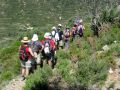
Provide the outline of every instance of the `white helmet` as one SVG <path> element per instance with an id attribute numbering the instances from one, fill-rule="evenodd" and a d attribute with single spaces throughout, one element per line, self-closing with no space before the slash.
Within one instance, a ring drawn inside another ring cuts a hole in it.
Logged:
<path id="1" fill-rule="evenodd" d="M 80 23 L 84 22 L 83 21 L 82 18 L 79 22 Z"/>
<path id="2" fill-rule="evenodd" d="M 38 35 L 37 34 L 33 34 L 32 41 L 37 41 L 38 39 Z"/>
<path id="3" fill-rule="evenodd" d="M 46 32 L 44 35 L 44 38 L 48 38 L 51 39 L 51 33 L 50 32 Z"/>
<path id="4" fill-rule="evenodd" d="M 56 30 L 56 29 L 55 25 L 53 28 L 52 26 L 52 30 Z"/>
<path id="5" fill-rule="evenodd" d="M 59 24 L 57 25 L 60 27 L 63 25 Z"/>

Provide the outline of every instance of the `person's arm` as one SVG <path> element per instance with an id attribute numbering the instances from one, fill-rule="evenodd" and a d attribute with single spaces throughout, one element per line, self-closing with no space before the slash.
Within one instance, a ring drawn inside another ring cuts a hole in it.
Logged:
<path id="1" fill-rule="evenodd" d="M 41 45 L 42 48 L 39 50 L 41 53 L 44 48 L 44 45 Z"/>
<path id="2" fill-rule="evenodd" d="M 31 54 L 34 58 L 34 53 L 33 53 L 31 48 L 29 48 L 30 55 Z"/>

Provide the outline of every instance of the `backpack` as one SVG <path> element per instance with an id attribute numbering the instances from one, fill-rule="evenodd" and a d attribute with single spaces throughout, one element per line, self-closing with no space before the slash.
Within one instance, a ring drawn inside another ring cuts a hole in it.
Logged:
<path id="1" fill-rule="evenodd" d="M 22 46 L 21 45 L 19 52 L 19 59 L 24 61 L 27 60 L 28 60 L 28 54 L 26 50 L 28 47 Z"/>
<path id="2" fill-rule="evenodd" d="M 75 35 L 76 35 L 77 31 L 76 28 L 72 28 L 72 34 Z"/>
<path id="3" fill-rule="evenodd" d="M 64 34 L 66 38 L 70 37 L 70 30 L 65 30 Z"/>
<path id="4" fill-rule="evenodd" d="M 46 40 L 44 43 L 44 50 L 45 54 L 46 54 L 50 53 L 51 49 L 50 42 L 50 40 Z"/>
<path id="5" fill-rule="evenodd" d="M 78 26 L 77 32 L 78 34 L 82 34 L 83 33 L 83 29 L 82 26 Z"/>
<path id="6" fill-rule="evenodd" d="M 36 41 L 34 41 L 30 43 L 30 46 L 33 52 L 39 52 L 39 48 L 40 50 L 41 48 L 42 47 L 40 43 Z"/>
<path id="7" fill-rule="evenodd" d="M 57 32 L 55 31 L 57 30 L 53 30 L 51 34 L 54 39 L 55 37 Z M 53 32 L 54 32 L 54 33 L 53 34 Z"/>

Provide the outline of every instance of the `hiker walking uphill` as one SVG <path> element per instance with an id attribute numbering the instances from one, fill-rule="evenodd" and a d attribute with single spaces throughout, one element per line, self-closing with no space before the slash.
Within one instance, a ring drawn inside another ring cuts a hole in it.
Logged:
<path id="1" fill-rule="evenodd" d="M 44 47 L 43 53 L 44 53 L 46 60 L 47 58 L 47 62 L 51 67 L 52 65 L 53 60 L 55 51 L 56 46 L 55 48 L 55 43 L 51 36 L 51 33 L 47 32 L 46 32 L 44 36 L 45 39 L 43 43 Z"/>
<path id="2" fill-rule="evenodd" d="M 75 23 L 74 26 L 73 26 L 71 31 L 72 35 L 72 41 L 75 40 L 77 33 L 77 25 Z"/>
<path id="3" fill-rule="evenodd" d="M 67 27 L 66 28 L 64 31 L 64 37 L 65 45 L 65 49 L 68 49 L 69 48 L 70 38 L 71 32 L 70 34 L 70 29 L 71 28 Z"/>
<path id="4" fill-rule="evenodd" d="M 84 36 L 84 32 L 85 28 L 83 25 L 83 21 L 82 18 L 79 22 L 79 24 L 77 26 L 77 34 L 80 36 L 78 37 L 83 37 Z"/>
<path id="5" fill-rule="evenodd" d="M 58 24 L 58 28 L 57 28 L 59 32 L 59 47 L 63 49 L 64 44 L 63 41 L 63 36 L 62 25 L 60 24 Z"/>
<path id="6" fill-rule="evenodd" d="M 39 42 L 41 41 L 38 41 L 38 35 L 37 34 L 33 34 L 33 36 L 30 43 L 29 44 L 29 45 L 31 48 L 34 54 L 35 58 L 34 62 L 33 63 L 33 68 L 35 66 L 36 68 L 36 65 L 41 63 L 41 59 L 40 55 L 42 50 L 43 50 L 44 46 Z"/>
<path id="7" fill-rule="evenodd" d="M 22 44 L 19 48 L 19 57 L 21 64 L 22 70 L 21 75 L 22 73 L 22 80 L 24 80 L 26 76 L 27 77 L 29 74 L 29 72 L 32 66 L 31 64 L 33 59 L 34 59 L 34 55 L 31 48 L 30 48 L 28 44 L 30 41 L 29 39 L 28 41 L 28 37 L 24 37 L 22 41 L 21 39 Z"/>
<path id="8" fill-rule="evenodd" d="M 59 33 L 59 29 L 55 28 L 57 27 L 52 27 L 52 33 L 51 31 L 52 37 L 54 40 L 56 44 L 56 49 L 59 49 L 59 39 L 60 41 Z"/>
<path id="9" fill-rule="evenodd" d="M 93 31 L 93 35 L 99 37 L 99 29 L 97 23 L 97 21 L 95 17 L 93 17 L 91 25 L 91 30 Z"/>

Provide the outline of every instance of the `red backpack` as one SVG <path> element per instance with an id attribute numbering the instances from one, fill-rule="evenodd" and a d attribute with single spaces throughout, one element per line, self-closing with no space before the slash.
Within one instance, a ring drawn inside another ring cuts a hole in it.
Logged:
<path id="1" fill-rule="evenodd" d="M 68 29 L 67 28 L 64 32 L 64 36 L 67 38 L 71 37 L 70 36 L 70 30 Z"/>
<path id="2" fill-rule="evenodd" d="M 24 61 L 27 60 L 28 60 L 28 55 L 29 57 L 27 50 L 28 46 L 21 46 L 19 52 L 19 59 Z"/>

